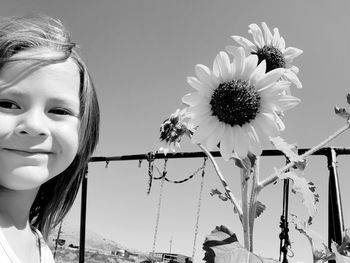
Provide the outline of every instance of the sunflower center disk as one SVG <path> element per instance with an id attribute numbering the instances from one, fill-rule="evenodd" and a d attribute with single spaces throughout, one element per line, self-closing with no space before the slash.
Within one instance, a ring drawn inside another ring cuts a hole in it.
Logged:
<path id="1" fill-rule="evenodd" d="M 281 51 L 278 49 L 272 46 L 264 46 L 264 47 L 260 49 L 255 53 L 258 57 L 258 64 L 264 60 L 266 60 L 266 73 L 274 69 L 279 68 L 285 68 L 286 65 L 284 57 Z"/>
<path id="2" fill-rule="evenodd" d="M 232 80 L 232 81 L 223 83 L 218 86 L 213 93 L 211 99 L 210 103 L 212 112 L 212 115 L 217 117 L 221 121 L 232 126 L 238 125 L 242 126 L 246 123 L 248 123 L 255 118 L 259 111 L 260 107 L 260 97 L 258 93 L 254 87 L 249 85 L 247 81 L 237 80 Z"/>

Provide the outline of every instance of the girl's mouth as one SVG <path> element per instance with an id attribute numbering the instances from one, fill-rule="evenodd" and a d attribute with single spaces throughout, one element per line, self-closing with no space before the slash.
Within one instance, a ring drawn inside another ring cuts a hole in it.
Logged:
<path id="1" fill-rule="evenodd" d="M 35 150 L 26 150 L 18 149 L 4 148 L 4 150 L 23 156 L 27 157 L 32 156 L 44 155 L 48 155 L 52 154 L 52 152 L 44 150 L 39 150 L 41 149 Z"/>

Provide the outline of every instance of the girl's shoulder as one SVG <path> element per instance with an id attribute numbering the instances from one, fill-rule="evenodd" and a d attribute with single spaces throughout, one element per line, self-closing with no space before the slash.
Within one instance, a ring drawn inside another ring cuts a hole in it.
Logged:
<path id="1" fill-rule="evenodd" d="M 3 263 L 20 263 L 19 259 L 17 257 L 11 248 L 6 239 L 4 235 L 1 226 L 0 228 L 0 262 Z"/>
<path id="2" fill-rule="evenodd" d="M 22 263 L 12 249 L 3 233 L 1 226 L 0 229 L 0 262 L 3 263 Z M 33 229 L 33 230 L 36 234 L 40 247 L 40 252 L 41 258 L 40 263 L 55 263 L 52 253 L 49 247 L 43 237 L 40 231 L 34 228 Z"/>

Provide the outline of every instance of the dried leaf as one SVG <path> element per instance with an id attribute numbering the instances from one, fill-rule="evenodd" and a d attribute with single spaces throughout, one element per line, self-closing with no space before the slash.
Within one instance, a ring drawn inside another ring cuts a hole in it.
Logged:
<path id="1" fill-rule="evenodd" d="M 350 229 L 345 229 L 343 233 L 343 237 L 341 245 L 338 248 L 338 252 L 344 255 L 349 255 L 350 249 Z"/>
<path id="2" fill-rule="evenodd" d="M 228 199 L 228 198 L 225 194 L 221 193 L 218 189 L 212 189 L 210 193 L 211 196 L 217 195 L 219 199 L 221 199 L 223 201 L 227 201 Z M 238 211 L 235 205 L 234 207 L 234 213 L 238 213 Z M 238 205 L 241 206 L 241 200 L 236 200 L 238 201 Z"/>
<path id="3" fill-rule="evenodd" d="M 350 113 L 347 112 L 345 108 L 340 108 L 336 106 L 334 108 L 336 114 L 341 117 L 347 119 L 349 119 L 350 117 Z"/>
<path id="4" fill-rule="evenodd" d="M 228 199 L 228 197 L 220 191 L 217 189 L 212 189 L 210 193 L 211 196 L 215 196 L 216 195 L 223 201 L 227 201 Z M 265 205 L 259 201 L 257 201 L 257 205 L 255 218 L 259 217 L 265 210 L 266 209 L 266 205 Z M 234 212 L 236 213 L 238 212 L 235 206 L 234 208 Z M 240 206 L 241 204 L 241 200 L 237 200 L 239 204 Z"/>
<path id="5" fill-rule="evenodd" d="M 223 201 L 227 201 L 228 199 L 228 198 L 225 194 L 221 193 L 218 189 L 212 189 L 210 193 L 211 196 L 218 195 L 219 198 Z"/>
<path id="6" fill-rule="evenodd" d="M 259 201 L 257 201 L 257 206 L 256 211 L 255 218 L 259 217 L 265 210 L 266 209 L 266 205 L 265 205 Z"/>
<path id="7" fill-rule="evenodd" d="M 332 251 L 334 253 L 335 257 L 337 263 L 350 263 L 350 257 L 344 256 L 339 253 L 337 249 L 337 244 L 333 241 L 331 245 Z"/>
<path id="8" fill-rule="evenodd" d="M 263 258 L 256 255 L 252 253 L 247 250 L 237 241 L 229 243 L 226 242 L 220 245 L 206 247 L 205 244 L 209 241 L 221 241 L 226 240 L 231 237 L 229 234 L 219 230 L 219 229 L 215 228 L 206 238 L 206 242 L 202 246 L 210 249 L 214 251 L 215 255 L 215 263 L 229 263 L 238 262 L 261 263 L 278 263 L 278 261 L 271 259 Z"/>
<path id="9" fill-rule="evenodd" d="M 315 193 L 315 187 L 313 183 L 311 182 L 309 183 L 305 178 L 301 177 L 300 177 L 294 172 L 289 172 L 279 175 L 280 180 L 281 179 L 291 179 L 293 182 L 292 192 L 301 194 L 303 199 L 302 201 L 305 206 L 306 206 L 309 216 L 309 224 L 311 224 L 311 221 L 317 211 L 316 203 L 319 201 L 319 195 Z"/>
<path id="10" fill-rule="evenodd" d="M 306 166 L 306 160 L 302 159 L 297 153 L 297 146 L 295 145 L 289 144 L 282 139 L 282 138 L 278 136 L 279 137 L 271 137 L 270 140 L 275 147 L 277 149 L 283 152 L 286 156 L 291 162 L 294 162 L 295 168 L 302 170 L 304 170 Z"/>
<path id="11" fill-rule="evenodd" d="M 243 159 L 238 156 L 234 151 L 231 156 L 231 158 L 235 161 L 235 165 L 240 168 L 243 169 L 250 171 L 251 171 L 252 167 L 254 167 L 257 157 L 253 154 L 249 152 L 247 156 L 248 157 L 243 158 Z"/>

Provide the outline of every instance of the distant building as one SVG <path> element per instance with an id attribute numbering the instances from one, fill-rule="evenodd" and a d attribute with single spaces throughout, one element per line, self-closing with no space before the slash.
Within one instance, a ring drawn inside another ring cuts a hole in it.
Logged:
<path id="1" fill-rule="evenodd" d="M 165 263 L 185 263 L 192 262 L 192 258 L 188 256 L 179 254 L 168 253 L 164 253 L 158 252 L 159 253 L 154 253 L 154 257 L 156 260 L 156 262 Z"/>

